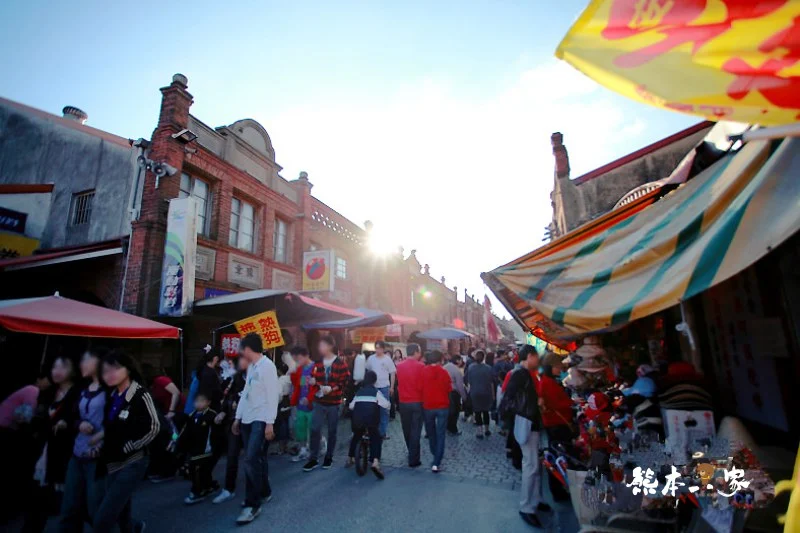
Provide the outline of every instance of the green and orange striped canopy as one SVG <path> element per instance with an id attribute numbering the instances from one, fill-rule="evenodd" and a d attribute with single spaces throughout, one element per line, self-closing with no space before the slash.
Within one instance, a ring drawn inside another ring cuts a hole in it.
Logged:
<path id="1" fill-rule="evenodd" d="M 484 281 L 512 314 L 538 337 L 564 347 L 581 334 L 613 329 L 675 305 L 727 279 L 751 265 L 800 229 L 800 139 L 751 141 L 735 154 L 727 156 L 676 190 L 657 200 L 657 190 L 587 224 L 535 251 L 483 275 Z"/>

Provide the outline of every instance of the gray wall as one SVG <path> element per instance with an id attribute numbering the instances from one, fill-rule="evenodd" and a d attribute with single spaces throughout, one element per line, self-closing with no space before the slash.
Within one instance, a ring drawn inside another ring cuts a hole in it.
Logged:
<path id="1" fill-rule="evenodd" d="M 134 182 L 138 168 L 136 161 L 138 150 L 123 146 L 111 140 L 109 135 L 99 131 L 95 134 L 65 125 L 59 117 L 50 117 L 0 99 L 0 184 L 54 184 L 50 214 L 41 241 L 41 249 L 92 243 L 128 235 L 130 222 L 129 206 Z M 90 223 L 80 226 L 71 226 L 69 218 L 72 194 L 95 189 L 95 195 Z"/>

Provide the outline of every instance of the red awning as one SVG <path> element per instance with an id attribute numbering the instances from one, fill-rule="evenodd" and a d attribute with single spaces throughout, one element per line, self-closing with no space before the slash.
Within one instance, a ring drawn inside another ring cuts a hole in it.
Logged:
<path id="1" fill-rule="evenodd" d="M 176 339 L 180 337 L 180 329 L 175 327 L 117 311 L 57 296 L 11 300 L 0 300 L 0 326 L 12 331 L 18 332 L 51 335 L 115 338 L 163 338 Z"/>

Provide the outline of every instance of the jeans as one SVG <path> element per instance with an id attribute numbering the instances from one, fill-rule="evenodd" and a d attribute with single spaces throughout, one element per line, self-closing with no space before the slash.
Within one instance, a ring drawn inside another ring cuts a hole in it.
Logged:
<path id="1" fill-rule="evenodd" d="M 133 533 L 133 525 L 131 516 L 132 496 L 136 488 L 141 482 L 147 468 L 147 462 L 144 458 L 124 466 L 121 470 L 106 475 L 103 498 L 99 503 L 98 508 L 93 520 L 93 533 L 106 533 L 114 530 L 116 524 L 122 533 Z"/>
<path id="2" fill-rule="evenodd" d="M 370 440 L 370 452 L 369 461 L 371 462 L 375 459 L 381 460 L 382 444 L 382 440 L 377 426 L 372 426 L 368 427 L 353 427 L 353 434 L 350 442 L 349 451 L 349 457 L 353 458 L 355 455 L 356 449 L 365 433 L 368 433 Z"/>
<path id="3" fill-rule="evenodd" d="M 441 464 L 444 452 L 446 431 L 446 427 L 449 409 L 448 408 L 439 409 L 425 410 L 424 414 L 426 430 L 428 437 L 431 454 L 434 456 L 433 465 L 439 467 Z"/>
<path id="4" fill-rule="evenodd" d="M 245 480 L 245 506 L 257 508 L 261 505 L 262 500 L 271 494 L 271 488 L 269 484 L 267 454 L 269 442 L 265 438 L 266 423 L 261 421 L 255 421 L 249 424 L 240 424 L 245 456 L 244 462 Z"/>
<path id="5" fill-rule="evenodd" d="M 542 500 L 542 489 L 541 470 L 539 464 L 539 433 L 535 431 L 531 431 L 525 442 L 520 442 L 519 434 L 517 437 L 522 453 L 522 472 L 520 502 L 520 512 L 527 513 L 535 513 L 539 504 Z"/>
<path id="6" fill-rule="evenodd" d="M 236 487 L 236 482 L 238 473 L 239 459 L 242 448 L 242 439 L 241 435 L 234 435 L 228 426 L 227 432 L 227 446 L 225 484 L 224 488 L 234 494 Z"/>
<path id="7" fill-rule="evenodd" d="M 97 460 L 83 459 L 73 456 L 68 465 L 64 493 L 59 521 L 59 532 L 83 532 L 85 519 L 94 517 L 96 513 L 103 495 L 103 479 L 97 480 L 96 475 Z"/>
<path id="8" fill-rule="evenodd" d="M 416 403 L 399 403 L 399 409 L 403 433 L 408 452 L 408 461 L 409 465 L 420 463 L 420 443 L 423 420 L 423 410 L 421 401 Z"/>
<path id="9" fill-rule="evenodd" d="M 387 432 L 389 420 L 389 409 L 380 408 L 380 422 L 379 429 L 381 436 L 385 436 Z M 389 386 L 377 388 L 386 399 L 390 399 L 389 391 L 390 389 Z"/>
<path id="10" fill-rule="evenodd" d="M 327 405 L 316 403 L 313 407 L 312 422 L 311 445 L 310 459 L 317 459 L 319 452 L 321 440 L 321 433 L 323 425 L 327 422 L 327 449 L 326 458 L 331 460 L 336 447 L 338 420 L 339 416 L 339 405 Z"/>
<path id="11" fill-rule="evenodd" d="M 456 391 L 451 391 L 449 395 L 450 404 L 448 416 L 447 429 L 451 434 L 458 434 L 458 416 L 460 411 L 461 395 Z"/>

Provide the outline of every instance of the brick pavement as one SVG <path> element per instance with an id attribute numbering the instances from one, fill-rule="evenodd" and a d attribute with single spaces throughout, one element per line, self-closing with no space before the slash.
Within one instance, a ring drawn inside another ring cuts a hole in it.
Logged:
<path id="1" fill-rule="evenodd" d="M 459 428 L 463 433 L 459 436 L 446 435 L 442 475 L 457 481 L 487 483 L 513 490 L 519 488 L 520 472 L 514 469 L 505 452 L 505 438 L 498 433 L 498 429 L 492 422 L 490 438 L 477 439 L 472 424 L 460 419 Z M 384 466 L 412 470 L 407 465 L 407 451 L 403 437 L 399 414 L 389 425 L 389 440 L 384 440 L 382 452 L 382 462 Z M 349 420 L 342 420 L 339 426 L 337 449 L 334 455 L 336 459 L 342 461 L 346 458 L 351 433 Z M 423 436 L 421 443 L 423 466 L 419 469 L 429 469 L 432 461 L 432 455 L 429 450 L 427 441 Z"/>

